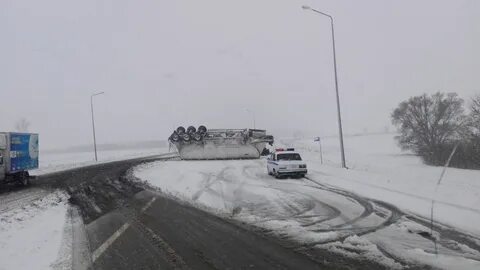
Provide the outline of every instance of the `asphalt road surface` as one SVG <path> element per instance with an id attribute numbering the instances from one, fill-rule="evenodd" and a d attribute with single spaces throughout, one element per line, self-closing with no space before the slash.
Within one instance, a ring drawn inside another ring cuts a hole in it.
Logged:
<path id="1" fill-rule="evenodd" d="M 162 156 L 145 159 L 136 159 L 96 165 L 42 176 L 35 181 L 33 188 L 64 188 L 71 194 L 71 203 L 77 207 L 85 225 L 73 236 L 74 268 L 79 269 L 384 269 L 379 264 L 366 260 L 356 260 L 317 249 L 296 249 L 299 243 L 292 243 L 277 237 L 273 233 L 231 220 L 222 218 L 188 205 L 157 191 L 152 191 L 137 182 L 130 180 L 129 169 L 136 165 L 154 160 L 162 159 Z"/>

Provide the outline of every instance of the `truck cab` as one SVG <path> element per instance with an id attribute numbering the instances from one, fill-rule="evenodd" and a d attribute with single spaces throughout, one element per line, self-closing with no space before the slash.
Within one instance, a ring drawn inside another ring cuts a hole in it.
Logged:
<path id="1" fill-rule="evenodd" d="M 282 149 L 284 148 L 279 148 L 269 155 L 267 159 L 267 170 L 269 175 L 272 175 L 279 179 L 282 176 L 293 176 L 304 177 L 307 172 L 307 168 L 306 164 L 302 159 L 299 153 L 292 148 Z"/>

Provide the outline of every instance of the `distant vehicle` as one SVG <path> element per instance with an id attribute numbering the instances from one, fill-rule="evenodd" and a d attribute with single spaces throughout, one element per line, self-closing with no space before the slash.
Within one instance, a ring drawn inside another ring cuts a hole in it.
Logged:
<path id="1" fill-rule="evenodd" d="M 267 170 L 269 175 L 272 175 L 278 178 L 282 176 L 295 176 L 304 177 L 307 173 L 307 168 L 306 164 L 302 159 L 299 153 L 293 148 L 289 148 L 285 149 L 276 149 L 273 153 L 268 156 L 267 161 Z"/>
<path id="2" fill-rule="evenodd" d="M 200 160 L 223 159 L 259 159 L 267 143 L 272 145 L 274 141 L 273 136 L 267 135 L 266 130 L 254 129 L 208 129 L 202 125 L 197 130 L 194 126 L 190 126 L 186 129 L 181 126 L 176 129 L 169 138 L 170 144 L 176 147 L 181 159 L 186 160 Z"/>
<path id="3" fill-rule="evenodd" d="M 28 133 L 0 132 L 0 183 L 16 182 L 25 186 L 29 185 L 30 181 L 30 176 L 28 170 L 35 169 L 39 167 L 39 153 L 38 134 Z"/>

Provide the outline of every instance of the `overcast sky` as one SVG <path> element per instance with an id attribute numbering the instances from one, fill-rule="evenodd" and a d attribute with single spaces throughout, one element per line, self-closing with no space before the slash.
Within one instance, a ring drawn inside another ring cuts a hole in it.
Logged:
<path id="1" fill-rule="evenodd" d="M 275 135 L 285 135 L 300 129 L 309 135 L 316 134 L 325 135 L 336 134 L 337 130 L 330 24 L 328 19 L 300 8 L 303 3 L 333 15 L 335 19 L 339 83 L 345 132 L 379 131 L 390 125 L 389 115 L 397 104 L 410 96 L 438 91 L 457 91 L 465 100 L 480 92 L 480 1 L 438 0 L 359 1 L 239 0 L 175 0 L 127 1 L 123 0 L 41 1 L 4 0 L 0 2 L 0 131 L 13 130 L 16 121 L 23 117 L 31 122 L 30 131 L 39 132 L 43 148 L 57 148 L 69 145 L 89 144 L 92 140 L 90 106 L 90 95 L 97 91 L 105 91 L 105 95 L 94 97 L 98 143 L 110 143 L 167 138 L 177 125 L 204 125 L 214 128 L 240 128 L 252 126 L 252 116 L 245 109 L 255 112 L 257 128 L 272 130 Z"/>

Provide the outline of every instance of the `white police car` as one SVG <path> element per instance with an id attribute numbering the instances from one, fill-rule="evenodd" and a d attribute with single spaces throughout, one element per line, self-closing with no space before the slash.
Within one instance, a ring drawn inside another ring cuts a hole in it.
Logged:
<path id="1" fill-rule="evenodd" d="M 267 161 L 267 170 L 269 175 L 272 175 L 278 178 L 282 176 L 295 176 L 304 177 L 307 172 L 307 167 L 305 162 L 301 158 L 300 154 L 292 148 L 285 149 L 276 149 L 273 153 L 268 156 Z"/>

